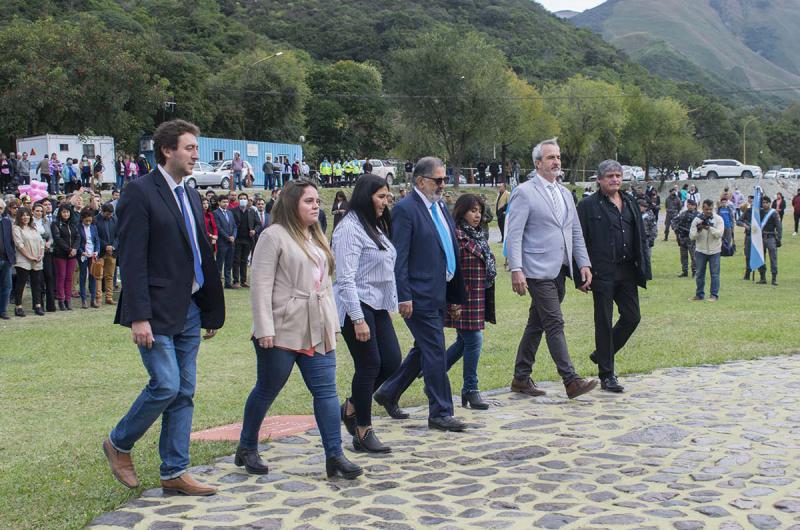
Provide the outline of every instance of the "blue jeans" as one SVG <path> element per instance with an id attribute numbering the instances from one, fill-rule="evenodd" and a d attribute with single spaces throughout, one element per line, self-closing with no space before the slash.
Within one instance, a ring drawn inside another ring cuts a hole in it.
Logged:
<path id="1" fill-rule="evenodd" d="M 256 383 L 245 404 L 242 429 L 240 437 L 240 447 L 247 449 L 256 449 L 258 445 L 258 433 L 266 414 L 274 400 L 286 383 L 296 362 L 307 387 L 312 393 L 315 419 L 321 436 L 326 458 L 343 454 L 341 446 L 340 415 L 339 403 L 336 387 L 336 368 L 335 349 L 324 355 L 316 354 L 310 356 L 276 347 L 268 349 L 262 348 L 253 340 L 257 358 L 257 378 Z"/>
<path id="2" fill-rule="evenodd" d="M 129 411 L 109 434 L 113 447 L 122 452 L 130 452 L 135 444 L 158 418 L 162 416 L 161 433 L 159 443 L 159 452 L 162 462 L 160 469 L 160 478 L 166 480 L 181 476 L 189 466 L 189 450 L 196 376 L 196 360 L 200 342 L 200 310 L 192 299 L 189 306 L 185 324 L 182 332 L 174 336 L 154 335 L 153 348 L 138 347 L 143 363 L 150 376 L 149 382 L 134 402 Z"/>
<path id="3" fill-rule="evenodd" d="M 704 298 L 706 264 L 709 267 L 711 279 L 710 296 L 718 297 L 720 282 L 720 259 L 721 253 L 709 255 L 699 252 L 695 252 L 695 256 L 697 265 L 696 278 L 696 296 L 701 299 Z"/>
<path id="4" fill-rule="evenodd" d="M 3 314 L 7 312 L 12 286 L 12 270 L 14 265 L 9 260 L 0 260 L 0 314 Z"/>
<path id="5" fill-rule="evenodd" d="M 87 302 L 86 291 L 86 287 L 87 281 L 89 286 L 89 292 L 90 296 L 89 301 L 94 301 L 96 297 L 96 281 L 89 271 L 91 260 L 87 259 L 79 262 L 79 289 L 82 302 Z"/>
<path id="6" fill-rule="evenodd" d="M 448 349 L 446 353 L 447 357 L 448 370 L 460 359 L 463 357 L 463 380 L 462 395 L 472 391 L 478 390 L 478 380 L 477 369 L 483 342 L 483 330 L 457 330 L 457 335 L 456 340 Z"/>
<path id="7" fill-rule="evenodd" d="M 242 179 L 241 180 L 242 175 L 242 171 L 239 170 L 235 170 L 234 172 L 233 170 L 234 189 L 239 190 L 243 190 Z"/>
<path id="8" fill-rule="evenodd" d="M 267 189 L 272 190 L 274 187 L 273 178 L 273 174 L 271 173 L 265 173 L 265 177 L 264 188 L 266 191 Z"/>
<path id="9" fill-rule="evenodd" d="M 124 174 L 117 174 L 116 177 L 116 182 L 115 182 L 117 190 L 122 190 L 124 183 Z"/>

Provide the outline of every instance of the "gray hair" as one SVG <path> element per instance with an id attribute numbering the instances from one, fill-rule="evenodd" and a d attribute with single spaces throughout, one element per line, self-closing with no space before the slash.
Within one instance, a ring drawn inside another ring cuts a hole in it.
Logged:
<path id="1" fill-rule="evenodd" d="M 541 161 L 543 157 L 542 150 L 543 152 L 543 146 L 547 145 L 551 145 L 556 147 L 560 149 L 560 148 L 557 142 L 558 138 L 556 137 L 542 141 L 535 146 L 532 151 L 532 158 L 534 162 L 538 160 Z"/>
<path id="2" fill-rule="evenodd" d="M 618 172 L 621 174 L 623 173 L 623 169 L 621 164 L 615 160 L 609 160 L 611 159 L 602 161 L 598 166 L 597 173 L 598 178 L 602 178 L 607 174 L 613 172 Z"/>
<path id="3" fill-rule="evenodd" d="M 419 177 L 432 177 L 435 170 L 445 166 L 441 159 L 431 156 L 421 158 L 414 166 L 413 173 L 414 182 Z"/>

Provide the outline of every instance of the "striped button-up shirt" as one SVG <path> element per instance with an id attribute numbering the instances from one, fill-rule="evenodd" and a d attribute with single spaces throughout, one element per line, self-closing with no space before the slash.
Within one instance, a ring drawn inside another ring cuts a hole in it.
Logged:
<path id="1" fill-rule="evenodd" d="M 361 301 L 375 310 L 397 311 L 398 304 L 394 270 L 397 253 L 389 239 L 381 232 L 380 239 L 386 250 L 380 250 L 364 229 L 354 212 L 351 212 L 344 217 L 335 230 L 332 237 L 332 245 L 336 262 L 336 281 L 334 285 L 334 293 L 340 324 L 343 325 L 347 314 L 353 320 L 363 319 L 363 312 L 360 305 Z"/>

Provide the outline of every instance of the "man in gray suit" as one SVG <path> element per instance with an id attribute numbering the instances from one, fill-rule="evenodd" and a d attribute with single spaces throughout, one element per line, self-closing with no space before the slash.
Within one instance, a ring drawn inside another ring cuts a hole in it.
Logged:
<path id="1" fill-rule="evenodd" d="M 512 286 L 514 291 L 523 297 L 529 291 L 532 299 L 528 321 L 517 351 L 514 378 L 511 385 L 512 391 L 534 396 L 543 395 L 544 391 L 538 388 L 530 377 L 543 332 L 552 357 L 565 386 L 567 396 L 571 399 L 590 391 L 596 387 L 598 381 L 581 378 L 576 372 L 571 362 L 564 333 L 564 322 L 560 305 L 565 295 L 565 278 L 578 272 L 581 279 L 579 290 L 588 292 L 592 279 L 591 266 L 573 199 L 568 190 L 556 181 L 561 171 L 560 149 L 555 138 L 540 143 L 533 149 L 533 159 L 536 170 L 527 181 L 516 188 L 509 202 L 506 224 L 506 244 L 509 269 L 512 274 Z M 580 271 L 573 271 L 573 260 Z"/>

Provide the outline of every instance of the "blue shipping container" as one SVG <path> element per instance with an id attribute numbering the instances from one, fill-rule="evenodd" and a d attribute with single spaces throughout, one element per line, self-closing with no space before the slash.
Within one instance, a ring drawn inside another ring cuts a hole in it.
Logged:
<path id="1" fill-rule="evenodd" d="M 239 152 L 243 159 L 252 165 L 255 181 L 254 186 L 263 187 L 264 183 L 264 177 L 262 166 L 267 156 L 271 156 L 273 163 L 279 157 L 285 157 L 290 165 L 296 160 L 303 160 L 302 146 L 298 144 L 291 144 L 205 137 L 199 137 L 199 151 L 201 161 L 208 162 L 215 160 L 228 160 L 233 158 L 234 152 Z"/>

